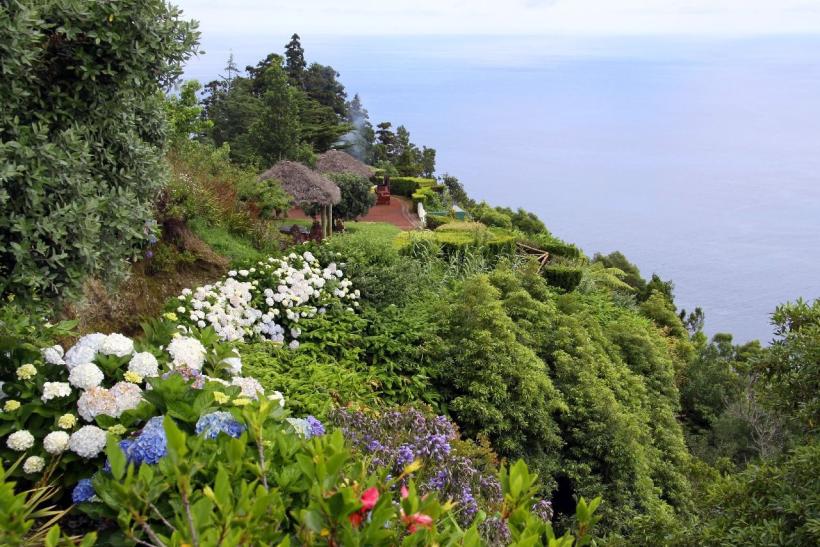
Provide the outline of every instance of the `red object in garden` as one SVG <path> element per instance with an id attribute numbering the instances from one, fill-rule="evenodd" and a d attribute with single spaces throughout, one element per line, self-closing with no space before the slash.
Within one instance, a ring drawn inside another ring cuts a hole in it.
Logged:
<path id="1" fill-rule="evenodd" d="M 391 201 L 391 196 L 389 186 L 390 185 L 384 184 L 377 186 L 376 190 L 377 198 L 376 205 L 389 205 Z"/>
<path id="2" fill-rule="evenodd" d="M 374 508 L 379 498 L 379 490 L 375 487 L 371 487 L 364 491 L 361 497 L 362 508 L 358 511 L 350 515 L 349 516 L 349 520 L 355 528 L 358 528 L 366 516 L 368 512 Z"/>

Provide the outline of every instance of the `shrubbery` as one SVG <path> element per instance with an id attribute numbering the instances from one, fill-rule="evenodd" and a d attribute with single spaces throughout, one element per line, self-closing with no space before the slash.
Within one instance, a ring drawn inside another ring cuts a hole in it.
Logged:
<path id="1" fill-rule="evenodd" d="M 168 177 L 161 155 L 166 141 L 162 91 L 180 75 L 184 61 L 192 54 L 198 39 L 195 24 L 181 20 L 179 10 L 157 0 L 83 3 L 64 1 L 34 4 L 12 0 L 0 12 L 0 54 L 4 75 L 0 84 L 0 165 L 0 207 L 5 212 L 0 219 L 0 293 L 12 293 L 24 298 L 70 296 L 89 274 L 107 278 L 122 274 L 150 234 L 144 229 L 152 216 L 153 199 Z"/>

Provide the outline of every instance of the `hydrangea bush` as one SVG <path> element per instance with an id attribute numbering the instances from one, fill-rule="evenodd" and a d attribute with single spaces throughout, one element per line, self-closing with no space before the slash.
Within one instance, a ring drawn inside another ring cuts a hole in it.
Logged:
<path id="1" fill-rule="evenodd" d="M 435 493 L 422 494 L 416 486 L 424 464 L 416 459 L 393 475 L 389 466 L 370 470 L 350 448 L 340 429 L 325 434 L 324 425 L 308 417 L 302 425 L 308 429 L 300 432 L 277 402 L 262 398 L 246 407 L 206 414 L 194 423 L 169 416 L 151 419 L 152 446 L 161 446 L 161 455 L 155 459 L 134 460 L 122 443 L 107 443 L 108 466 L 89 480 L 78 483 L 73 495 L 82 510 L 95 517 L 119 518 L 120 528 L 103 533 L 102 541 L 156 546 L 176 544 L 205 545 L 501 545 L 494 538 L 503 536 L 505 544 L 521 546 L 544 545 L 559 547 L 588 544 L 595 502 L 579 513 L 578 534 L 556 538 L 549 523 L 532 511 L 536 480 L 522 461 L 497 476 L 499 509 L 488 515 L 481 512 L 462 527 L 451 517 L 457 506 Z"/>
<path id="2" fill-rule="evenodd" d="M 97 465 L 110 435 L 120 439 L 132 452 L 143 449 L 141 439 L 150 431 L 151 417 L 167 410 L 170 404 L 174 412 L 200 415 L 196 411 L 244 405 L 266 393 L 255 379 L 241 376 L 241 361 L 231 348 L 219 342 L 213 329 L 190 329 L 191 336 L 168 334 L 163 344 L 153 345 L 149 339 L 137 342 L 119 333 L 108 334 L 95 333 L 84 336 L 65 352 L 59 344 L 39 349 L 31 344 L 20 344 L 13 350 L 0 353 L 0 458 L 11 463 L 21 456 L 26 458 L 16 472 L 33 481 L 50 469 L 58 468 L 65 472 L 69 484 L 87 472 L 87 467 Z M 170 388 L 173 392 L 173 402 L 164 397 Z M 271 397 L 283 402 L 281 394 L 272 392 Z M 129 438 L 141 430 L 140 436 Z"/>
<path id="3" fill-rule="evenodd" d="M 184 289 L 165 316 L 171 320 L 178 320 L 181 329 L 212 327 L 223 341 L 245 341 L 260 339 L 288 345 L 293 348 L 298 347 L 303 326 L 321 314 L 342 312 L 353 313 L 358 307 L 360 294 L 345 277 L 340 265 L 332 261 L 323 267 L 310 251 L 299 254 L 293 253 L 281 258 L 269 258 L 247 269 L 232 270 L 224 280 L 194 289 Z"/>

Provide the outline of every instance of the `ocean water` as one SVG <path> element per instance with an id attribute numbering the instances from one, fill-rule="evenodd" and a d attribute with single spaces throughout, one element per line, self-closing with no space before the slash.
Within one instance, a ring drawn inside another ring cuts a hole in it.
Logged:
<path id="1" fill-rule="evenodd" d="M 580 246 L 588 254 L 621 250 L 647 277 L 654 272 L 674 282 L 678 307 L 705 309 L 707 332 L 732 332 L 738 341 L 771 339 L 769 315 L 780 302 L 820 296 L 820 37 L 713 38 L 433 37 L 302 37 L 308 60 L 334 65 L 351 95 L 358 91 L 374 124 L 384 120 L 406 125 L 414 142 L 438 149 L 438 171 L 458 176 L 471 196 L 496 204 L 536 211 L 554 234 Z M 219 74 L 230 49 L 240 65 L 254 64 L 268 52 L 281 50 L 290 33 L 289 29 L 271 37 L 207 35 L 203 45 L 208 54 L 190 62 L 185 76 L 207 81 Z"/>

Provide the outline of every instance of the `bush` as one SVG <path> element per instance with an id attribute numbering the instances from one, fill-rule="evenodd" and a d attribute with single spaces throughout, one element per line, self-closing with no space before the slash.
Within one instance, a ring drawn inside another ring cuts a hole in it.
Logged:
<path id="1" fill-rule="evenodd" d="M 168 390 L 174 390 L 173 400 L 166 409 L 177 415 L 193 412 L 193 400 L 215 404 L 209 391 L 222 390 L 236 396 L 241 389 L 210 383 L 204 391 L 193 390 L 181 380 L 180 374 L 199 379 L 199 388 L 205 387 L 205 371 L 213 377 L 223 376 L 229 380 L 237 380 L 241 364 L 229 364 L 224 360 L 235 356 L 229 348 L 219 343 L 213 331 L 209 329 L 192 333 L 196 338 L 178 337 L 171 343 L 172 324 L 155 321 L 150 329 L 153 339 L 136 342 L 119 334 L 104 335 L 99 332 L 85 336 L 65 352 L 60 344 L 41 348 L 17 341 L 7 348 L 8 360 L 0 375 L 4 413 L 0 413 L 0 437 L 4 438 L 0 452 L 3 460 L 12 461 L 24 453 L 27 461 L 15 473 L 35 483 L 46 470 L 59 469 L 69 486 L 88 473 L 88 465 L 99 461 L 107 432 L 118 437 L 139 429 L 143 421 L 156 414 L 156 409 L 151 402 L 156 395 Z M 175 384 L 173 379 L 161 380 L 159 376 L 174 371 L 172 376 L 182 383 Z"/>
<path id="2" fill-rule="evenodd" d="M 373 191 L 372 184 L 366 179 L 360 176 L 344 173 L 331 173 L 326 176 L 336 183 L 341 192 L 341 202 L 333 206 L 333 216 L 348 220 L 354 220 L 359 217 L 365 215 L 376 202 L 376 196 Z"/>
<path id="3" fill-rule="evenodd" d="M 550 255 L 570 259 L 580 258 L 582 254 L 581 250 L 575 245 L 566 243 L 550 235 L 544 234 L 538 234 L 534 235 L 526 235 L 518 240 L 530 246 L 544 250 L 550 253 Z"/>
<path id="4" fill-rule="evenodd" d="M 177 315 L 181 329 L 213 327 L 221 339 L 227 341 L 240 341 L 256 339 L 268 340 L 281 344 L 288 342 L 292 348 L 298 347 L 302 331 L 319 330 L 328 323 L 327 315 L 333 318 L 330 322 L 345 322 L 341 315 L 353 315 L 354 308 L 358 308 L 359 289 L 350 289 L 352 283 L 343 277 L 343 272 L 334 261 L 324 266 L 307 250 L 301 255 L 292 253 L 283 258 L 269 258 L 246 269 L 229 271 L 226 279 L 195 289 L 186 289 L 168 305 L 168 311 Z M 330 348 L 334 340 L 325 340 Z"/>
<path id="5" fill-rule="evenodd" d="M 419 240 L 427 239 L 432 241 L 439 247 L 443 257 L 448 258 L 462 256 L 466 253 L 476 253 L 493 263 L 497 262 L 502 256 L 511 257 L 515 252 L 516 235 L 512 232 L 497 228 L 487 228 L 479 223 L 471 222 L 450 222 L 437 227 L 435 231 L 413 232 L 404 232 L 397 239 L 397 243 L 403 253 L 410 253 Z"/>
<path id="6" fill-rule="evenodd" d="M 390 178 L 390 188 L 391 194 L 408 197 L 411 197 L 417 190 L 424 188 L 433 189 L 438 188 L 437 180 L 418 177 L 401 177 L 397 176 Z"/>
<path id="7" fill-rule="evenodd" d="M 572 291 L 580 284 L 583 274 L 583 269 L 560 265 L 552 265 L 543 269 L 542 273 L 544 277 L 550 285 L 560 288 L 568 292 Z"/>
<path id="8" fill-rule="evenodd" d="M 443 225 L 454 221 L 455 220 L 452 216 L 440 214 L 431 214 L 428 212 L 426 219 L 426 224 L 428 229 L 434 230 Z"/>
<path id="9" fill-rule="evenodd" d="M 553 386 L 545 366 L 532 351 L 517 340 L 514 322 L 504 313 L 499 291 L 491 285 L 486 275 L 465 280 L 463 286 L 450 297 L 446 311 L 439 318 L 439 332 L 441 343 L 435 356 L 440 366 L 435 372 L 435 382 L 449 410 L 465 433 L 470 436 L 486 435 L 500 455 L 508 457 L 528 457 L 530 462 L 549 472 L 554 472 L 555 460 L 545 456 L 556 453 L 562 442 L 553 415 L 564 408 L 562 397 Z M 548 473 L 544 480 L 551 480 Z"/>
<path id="10" fill-rule="evenodd" d="M 700 545 L 712 544 L 762 546 L 767 545 L 816 545 L 820 540 L 820 530 L 817 525 L 820 520 L 820 482 L 817 471 L 820 466 L 820 444 L 814 441 L 793 451 L 780 461 L 766 462 L 759 465 L 753 465 L 741 473 L 720 479 L 708 489 L 706 496 L 699 503 L 702 520 L 689 530 L 683 540 Z"/>
<path id="11" fill-rule="evenodd" d="M 165 115 L 161 90 L 175 81 L 199 40 L 195 23 L 180 20 L 180 11 L 159 0 L 79 3 L 65 0 L 35 4 L 13 0 L 0 11 L 0 55 L 4 73 L 0 86 L 0 166 L 0 210 L 0 292 L 28 296 L 62 297 L 75 295 L 85 278 L 94 274 L 111 280 L 126 271 L 128 260 L 134 258 L 148 236 L 154 197 L 167 179 L 162 153 L 165 141 Z"/>
<path id="12" fill-rule="evenodd" d="M 384 466 L 395 476 L 399 475 L 407 464 L 418 459 L 423 464 L 414 478 L 421 495 L 432 494 L 456 502 L 454 514 L 460 526 L 469 526 L 479 511 L 491 514 L 501 509 L 502 495 L 501 485 L 496 475 L 497 460 L 491 450 L 468 441 L 460 441 L 457 426 L 446 417 L 430 415 L 411 407 L 400 407 L 379 414 L 342 409 L 333 413 L 332 422 L 341 428 L 345 437 L 369 462 L 372 472 Z"/>
<path id="13" fill-rule="evenodd" d="M 352 403 L 375 407 L 381 404 L 377 389 L 380 382 L 375 373 L 367 367 L 355 361 L 345 360 L 340 362 L 329 355 L 319 359 L 311 352 L 282 348 L 268 342 L 259 342 L 240 346 L 245 373 L 258 379 L 266 390 L 287 393 L 287 406 L 293 413 L 304 415 L 309 414 L 325 419 L 334 407 Z"/>
<path id="14" fill-rule="evenodd" d="M 535 478 L 521 461 L 499 475 L 505 511 L 479 517 L 463 530 L 449 514 L 454 506 L 440 502 L 436 493 L 420 496 L 414 478 L 420 462 L 413 462 L 392 478 L 384 467 L 370 474 L 366 465 L 352 454 L 339 430 L 325 434 L 322 424 L 314 420 L 291 425 L 278 405 L 264 401 L 213 419 L 214 428 L 201 431 L 191 423 L 165 417 L 164 429 L 156 432 L 167 448 L 156 463 L 128 464 L 122 451 L 114 442 L 108 445 L 110 472 L 97 473 L 91 486 L 102 503 L 82 503 L 80 508 L 93 515 L 113 519 L 125 513 L 132 518 L 119 520 L 121 529 L 107 539 L 109 543 L 158 541 L 170 545 L 170 538 L 188 544 L 273 545 L 314 544 L 351 545 L 379 545 L 480 544 L 479 527 L 488 523 L 487 532 L 503 531 L 506 541 L 517 540 L 522 545 L 546 544 L 556 539 L 550 524 L 533 511 Z M 587 504 L 582 498 L 579 503 L 576 537 L 568 535 L 552 545 L 568 547 L 590 543 L 589 528 L 598 520 L 592 515 L 600 500 Z"/>

